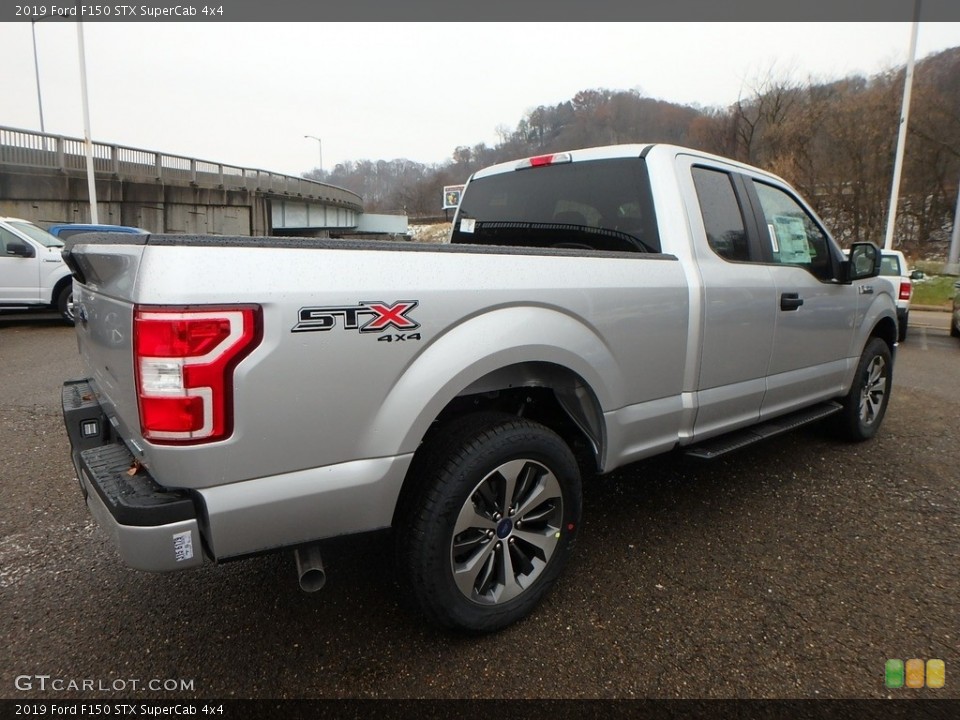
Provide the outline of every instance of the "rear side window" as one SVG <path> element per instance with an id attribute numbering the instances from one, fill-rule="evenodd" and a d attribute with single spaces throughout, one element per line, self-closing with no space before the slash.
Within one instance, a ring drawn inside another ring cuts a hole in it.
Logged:
<path id="1" fill-rule="evenodd" d="M 881 270 L 880 274 L 886 276 L 898 276 L 902 275 L 898 256 L 894 255 L 882 255 L 881 262 Z"/>
<path id="2" fill-rule="evenodd" d="M 527 168 L 474 180 L 467 187 L 458 210 L 451 241 L 457 243 L 588 249 L 612 251 L 660 252 L 660 243 L 645 162 L 640 157 L 576 162 Z"/>
<path id="3" fill-rule="evenodd" d="M 734 192 L 730 175 L 721 171 L 699 167 L 695 167 L 692 172 L 708 243 L 713 251 L 726 260 L 746 262 L 750 260 L 750 256 L 744 221 L 739 203 Z"/>

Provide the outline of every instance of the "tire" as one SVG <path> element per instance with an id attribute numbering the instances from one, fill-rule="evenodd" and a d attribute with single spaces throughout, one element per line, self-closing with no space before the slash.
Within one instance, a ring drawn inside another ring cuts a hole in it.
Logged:
<path id="1" fill-rule="evenodd" d="M 875 436 L 882 422 L 889 400 L 892 383 L 892 357 L 888 345 L 880 338 L 871 338 L 865 348 L 858 364 L 853 384 L 849 392 L 842 400 L 843 409 L 838 416 L 838 429 L 845 438 L 852 441 L 862 441 L 870 439 Z"/>
<path id="2" fill-rule="evenodd" d="M 903 323 L 898 325 L 898 342 L 904 342 L 907 337 L 908 331 L 908 327 L 909 313 L 904 314 Z"/>
<path id="3" fill-rule="evenodd" d="M 480 413 L 457 419 L 424 444 L 412 469 L 415 486 L 401 503 L 396 520 L 398 570 L 406 597 L 428 620 L 442 627 L 478 633 L 497 631 L 523 618 L 535 607 L 557 579 L 571 552 L 581 514 L 581 486 L 579 469 L 571 450 L 559 436 L 539 423 L 499 413 Z"/>
<path id="4" fill-rule="evenodd" d="M 57 299 L 57 308 L 64 322 L 68 325 L 73 326 L 75 322 L 73 298 L 73 288 L 71 282 L 62 288 L 58 294 Z"/>
<path id="5" fill-rule="evenodd" d="M 950 336 L 960 338 L 960 328 L 957 327 L 956 321 L 951 318 L 950 329 Z"/>

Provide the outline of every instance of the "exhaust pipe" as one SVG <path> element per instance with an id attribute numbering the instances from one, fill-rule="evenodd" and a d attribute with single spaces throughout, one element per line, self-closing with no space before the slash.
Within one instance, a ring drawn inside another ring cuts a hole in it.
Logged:
<path id="1" fill-rule="evenodd" d="M 300 587 L 304 592 L 316 592 L 325 586 L 326 576 L 319 545 L 311 545 L 303 548 L 297 548 L 294 552 Z"/>

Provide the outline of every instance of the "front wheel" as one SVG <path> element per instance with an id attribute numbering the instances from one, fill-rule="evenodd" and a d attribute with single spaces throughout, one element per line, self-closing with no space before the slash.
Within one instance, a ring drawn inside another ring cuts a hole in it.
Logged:
<path id="1" fill-rule="evenodd" d="M 72 283 L 64 286 L 60 291 L 57 297 L 57 308 L 64 322 L 71 326 L 75 324 L 75 318 L 73 296 L 73 290 Z"/>
<path id="2" fill-rule="evenodd" d="M 397 518 L 399 570 L 408 596 L 422 613 L 441 626 L 476 632 L 496 631 L 526 616 L 554 583 L 566 563 L 580 518 L 581 496 L 579 469 L 570 449 L 559 436 L 541 424 L 507 415 L 485 414 L 458 419 L 423 449 L 422 476 L 413 480 L 419 484 L 405 505 L 405 516 Z"/>
<path id="3" fill-rule="evenodd" d="M 842 399 L 843 409 L 838 418 L 839 429 L 842 435 L 852 441 L 862 441 L 874 437 L 877 432 L 885 414 L 892 386 L 892 356 L 889 346 L 880 338 L 871 338 L 865 348 L 858 364 L 853 384 L 848 394 Z"/>

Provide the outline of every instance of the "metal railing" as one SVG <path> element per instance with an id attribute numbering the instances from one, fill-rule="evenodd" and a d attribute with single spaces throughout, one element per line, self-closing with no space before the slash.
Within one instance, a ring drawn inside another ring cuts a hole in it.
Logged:
<path id="1" fill-rule="evenodd" d="M 346 189 L 311 180 L 262 170 L 238 167 L 210 161 L 109 144 L 93 142 L 93 164 L 96 173 L 109 175 L 122 180 L 149 181 L 233 190 L 242 190 L 315 200 L 322 203 L 362 211 L 362 197 Z M 86 171 L 86 159 L 83 139 L 42 133 L 34 131 L 0 126 L 0 165 L 45 169 L 64 172 Z"/>

